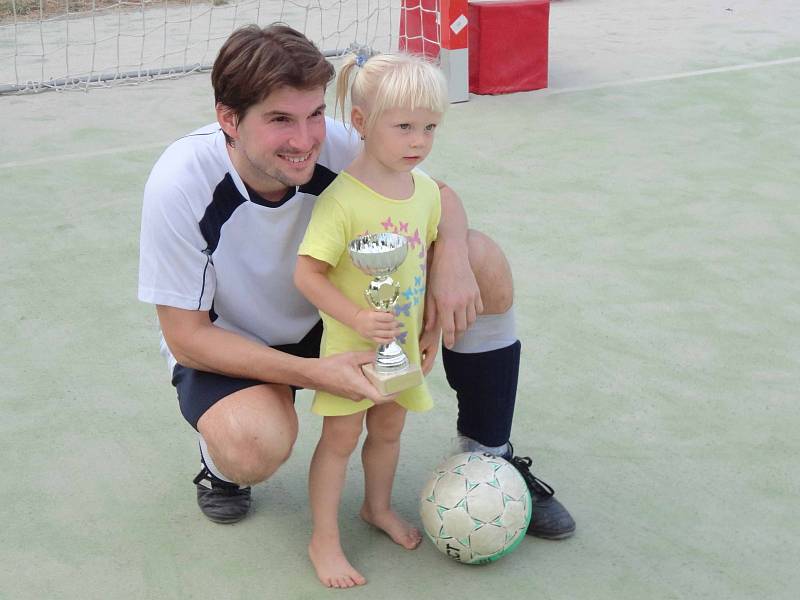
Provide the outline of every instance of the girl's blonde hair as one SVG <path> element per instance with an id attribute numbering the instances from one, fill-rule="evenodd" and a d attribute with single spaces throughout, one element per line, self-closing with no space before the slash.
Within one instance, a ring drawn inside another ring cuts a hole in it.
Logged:
<path id="1" fill-rule="evenodd" d="M 360 106 L 368 115 L 364 130 L 369 130 L 376 120 L 385 110 L 395 108 L 407 108 L 411 110 L 420 108 L 443 114 L 448 104 L 446 80 L 442 72 L 434 65 L 422 57 L 405 53 L 391 53 L 372 56 L 366 59 L 353 54 L 346 59 L 339 73 L 336 88 L 336 105 L 345 115 L 345 102 L 349 91 L 352 106 Z M 363 63 L 358 67 L 357 62 Z"/>

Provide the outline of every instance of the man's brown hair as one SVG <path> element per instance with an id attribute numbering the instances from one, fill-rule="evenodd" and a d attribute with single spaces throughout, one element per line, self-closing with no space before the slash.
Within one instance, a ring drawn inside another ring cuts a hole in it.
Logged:
<path id="1" fill-rule="evenodd" d="M 233 32 L 221 48 L 213 66 L 211 77 L 216 103 L 221 103 L 233 111 L 238 121 L 242 119 L 250 107 L 262 101 L 277 89 L 287 86 L 302 90 L 324 87 L 334 78 L 335 70 L 315 45 L 301 33 L 283 24 L 273 24 L 262 29 L 256 25 L 245 26 Z"/>

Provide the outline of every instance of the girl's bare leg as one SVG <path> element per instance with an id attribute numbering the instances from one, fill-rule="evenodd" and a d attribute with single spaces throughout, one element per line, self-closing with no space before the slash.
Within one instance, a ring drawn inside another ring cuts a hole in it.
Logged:
<path id="1" fill-rule="evenodd" d="M 365 584 L 366 580 L 348 561 L 341 548 L 338 521 L 338 511 L 348 460 L 358 442 L 362 427 L 364 412 L 352 415 L 325 417 L 321 436 L 312 459 L 309 476 L 309 491 L 313 525 L 313 531 L 308 551 L 318 577 L 326 587 L 346 588 Z"/>
<path id="2" fill-rule="evenodd" d="M 399 455 L 400 438 L 405 418 L 406 410 L 395 402 L 372 406 L 368 411 L 366 419 L 368 432 L 362 451 L 362 457 L 365 479 L 365 498 L 360 515 L 365 521 L 385 531 L 393 541 L 407 549 L 415 549 L 421 541 L 420 531 L 398 516 L 391 507 L 391 493 Z"/>

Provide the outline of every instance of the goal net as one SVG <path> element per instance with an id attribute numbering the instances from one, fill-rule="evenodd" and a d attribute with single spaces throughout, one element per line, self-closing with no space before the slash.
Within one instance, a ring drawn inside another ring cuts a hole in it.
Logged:
<path id="1" fill-rule="evenodd" d="M 49 0 L 0 0 L 0 94 L 34 92 L 49 89 L 80 89 L 179 76 L 210 69 L 219 47 L 234 29 L 252 22 L 261 25 L 281 21 L 305 33 L 329 58 L 341 55 L 353 43 L 366 45 L 379 51 L 405 49 L 437 59 L 439 43 L 439 0 Z"/>

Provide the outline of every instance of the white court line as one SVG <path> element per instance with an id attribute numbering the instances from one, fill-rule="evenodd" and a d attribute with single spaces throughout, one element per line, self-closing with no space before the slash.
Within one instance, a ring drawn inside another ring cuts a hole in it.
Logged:
<path id="1" fill-rule="evenodd" d="M 167 142 L 154 143 L 131 146 L 126 146 L 101 150 L 60 155 L 28 160 L 14 161 L 4 163 L 0 163 L 0 169 L 24 167 L 42 164 L 49 164 L 71 160 L 77 160 L 99 156 L 110 155 L 143 150 L 160 149 L 164 149 L 172 143 L 172 141 Z"/>
<path id="2" fill-rule="evenodd" d="M 770 61 L 749 63 L 737 65 L 700 70 L 681 73 L 608 82 L 604 82 L 591 85 L 557 89 L 546 89 L 540 91 L 542 95 L 552 95 L 566 93 L 587 91 L 638 84 L 643 83 L 664 81 L 695 77 L 712 74 L 733 72 L 743 70 L 754 69 L 789 64 L 800 62 L 800 57 L 789 58 Z"/>
<path id="3" fill-rule="evenodd" d="M 667 75 L 601 83 L 587 86 L 557 89 L 547 89 L 538 91 L 539 95 L 551 95 L 587 91 L 645 83 L 671 80 L 701 76 L 711 74 L 724 73 L 797 63 L 800 62 L 800 56 L 770 61 L 750 63 Z M 0 170 L 4 169 L 54 163 L 129 152 L 134 151 L 156 149 L 164 149 L 173 142 L 167 142 L 128 146 L 96 151 L 59 155 L 61 156 L 0 163 Z"/>

